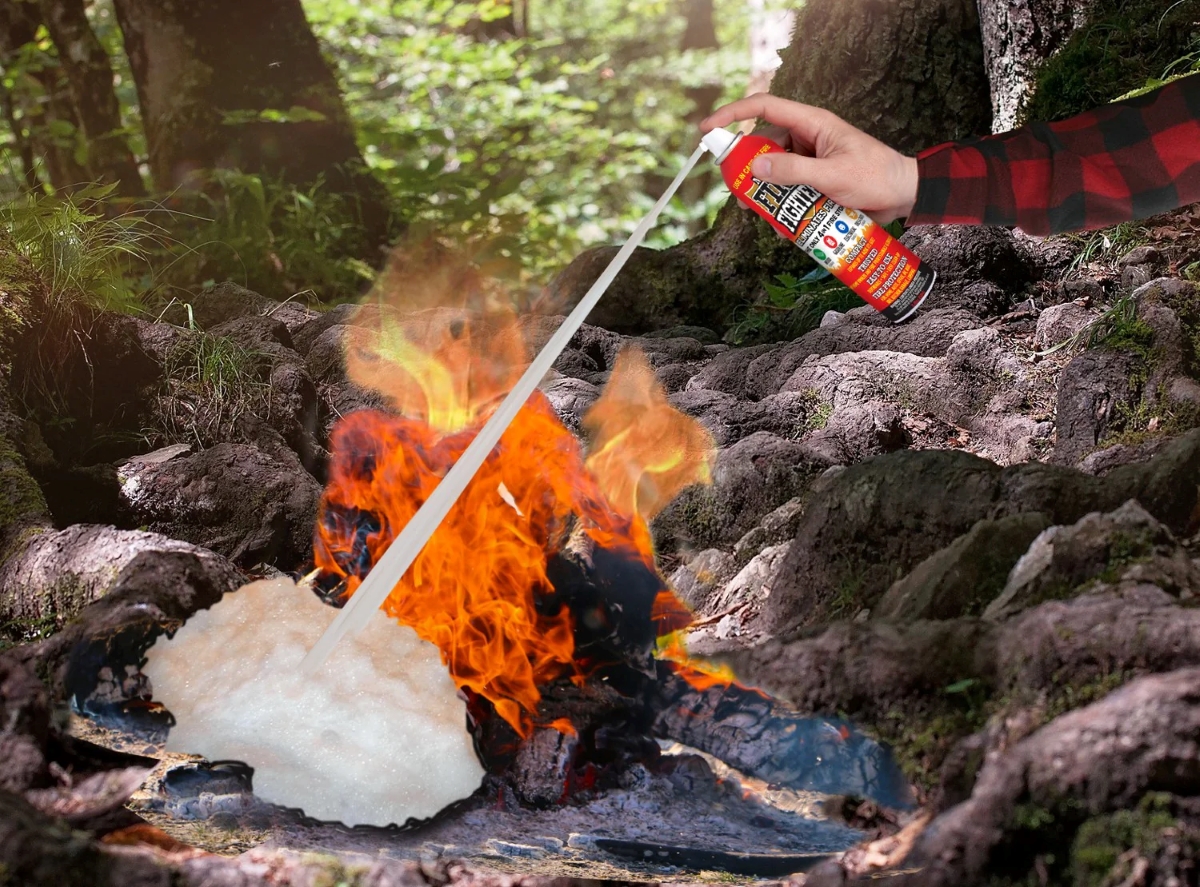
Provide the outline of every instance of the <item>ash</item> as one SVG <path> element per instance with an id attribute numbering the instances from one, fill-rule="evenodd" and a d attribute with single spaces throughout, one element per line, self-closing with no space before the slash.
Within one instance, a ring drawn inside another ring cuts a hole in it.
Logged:
<path id="1" fill-rule="evenodd" d="M 665 754 L 653 769 L 641 764 L 630 764 L 619 776 L 620 787 L 601 793 L 587 793 L 540 810 L 518 804 L 507 785 L 492 779 L 476 795 L 424 823 L 403 828 L 352 827 L 313 820 L 300 813 L 263 802 L 248 791 L 249 779 L 244 767 L 173 758 L 165 761 L 130 804 L 145 819 L 179 838 L 217 852 L 239 851 L 258 845 L 280 849 L 417 860 L 456 859 L 481 868 L 535 875 L 610 878 L 651 877 L 731 867 L 711 860 L 724 854 L 743 863 L 743 874 L 775 858 L 787 858 L 786 868 L 801 869 L 797 857 L 841 852 L 860 842 L 864 834 L 824 815 L 825 796 L 789 791 L 787 803 L 779 803 L 776 792 L 756 791 L 734 773 L 696 753 Z M 610 849 L 623 843 L 658 848 L 684 848 L 699 854 L 693 863 L 677 855 L 661 863 L 649 849 L 636 860 Z"/>

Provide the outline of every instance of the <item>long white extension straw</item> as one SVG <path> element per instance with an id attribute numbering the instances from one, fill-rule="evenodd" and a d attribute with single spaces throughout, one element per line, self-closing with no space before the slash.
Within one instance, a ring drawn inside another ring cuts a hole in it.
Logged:
<path id="1" fill-rule="evenodd" d="M 694 153 L 596 281 L 537 356 L 451 469 L 381 557 L 359 587 L 303 660 L 301 667 L 305 674 L 311 674 L 324 663 L 338 642 L 347 634 L 360 632 L 406 572 L 487 458 L 511 423 L 630 257 L 654 225 L 659 215 L 706 149 L 702 145 Z"/>

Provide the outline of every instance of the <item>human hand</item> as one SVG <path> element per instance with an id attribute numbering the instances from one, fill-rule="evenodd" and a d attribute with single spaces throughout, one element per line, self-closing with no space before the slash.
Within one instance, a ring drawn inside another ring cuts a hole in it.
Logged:
<path id="1" fill-rule="evenodd" d="M 917 196 L 918 170 L 916 158 L 907 157 L 865 133 L 828 111 L 766 94 L 756 94 L 721 107 L 699 124 L 702 133 L 741 120 L 761 118 L 776 126 L 759 133 L 780 143 L 788 152 L 760 156 L 753 163 L 752 172 L 758 179 L 784 185 L 807 184 L 846 207 L 863 211 L 882 225 L 910 215 Z"/>

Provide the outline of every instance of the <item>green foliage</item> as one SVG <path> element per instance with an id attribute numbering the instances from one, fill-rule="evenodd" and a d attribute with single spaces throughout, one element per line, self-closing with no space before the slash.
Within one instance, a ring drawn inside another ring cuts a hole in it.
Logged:
<path id="1" fill-rule="evenodd" d="M 1089 327 L 1087 343 L 1089 347 L 1099 347 L 1133 354 L 1144 358 L 1149 357 L 1154 338 L 1153 328 L 1138 316 L 1137 304 L 1130 296 L 1119 300 Z"/>
<path id="2" fill-rule="evenodd" d="M 1080 269 L 1095 262 L 1112 263 L 1133 248 L 1150 242 L 1149 232 L 1144 226 L 1136 222 L 1127 222 L 1109 228 L 1081 234 L 1067 235 L 1067 239 L 1076 246 L 1078 251 L 1063 277 L 1070 276 Z"/>
<path id="3" fill-rule="evenodd" d="M 1071 849 L 1071 883 L 1076 887 L 1091 887 L 1105 883 L 1134 883 L 1124 880 L 1130 873 L 1124 872 L 1115 880 L 1111 877 L 1123 855 L 1132 850 L 1141 855 L 1152 856 L 1161 850 L 1172 830 L 1177 829 L 1179 823 L 1172 811 L 1172 798 L 1165 794 L 1152 793 L 1143 797 L 1135 809 L 1121 810 L 1085 821 L 1077 831 Z"/>
<path id="4" fill-rule="evenodd" d="M 659 0 L 548 0 L 532 4 L 528 37 L 482 41 L 465 32 L 471 17 L 506 13 L 507 4 L 416 0 L 305 0 L 307 16 L 337 68 L 367 161 L 388 185 L 404 217 L 452 238 L 486 246 L 485 258 L 516 276 L 543 276 L 585 247 L 624 238 L 697 143 L 697 132 L 685 119 L 692 108 L 687 89 L 715 85 L 725 98 L 734 97 L 746 82 L 745 5 L 716 0 L 719 35 L 729 51 L 679 51 L 685 23 L 681 5 Z M 724 189 L 710 174 L 708 196 L 670 206 L 655 236 L 657 246 L 681 239 L 695 222 L 716 211 Z"/>
<path id="5" fill-rule="evenodd" d="M 49 311 L 59 311 L 82 305 L 93 309 L 135 311 L 140 307 L 138 273 L 144 270 L 148 259 L 148 241 L 157 232 L 142 213 L 129 212 L 108 216 L 103 202 L 112 195 L 113 186 L 90 185 L 72 194 L 60 196 L 31 193 L 0 204 L 0 228 L 6 235 L 13 252 L 0 255 L 0 281 L 16 272 L 11 264 L 17 256 L 31 264 L 46 288 Z"/>
<path id="6" fill-rule="evenodd" d="M 818 327 L 828 310 L 843 312 L 862 305 L 862 300 L 851 290 L 835 278 L 819 271 L 800 278 L 787 274 L 776 275 L 772 281 L 763 284 L 767 297 L 766 302 L 747 306 L 740 311 L 736 322 L 726 337 L 732 344 L 743 345 L 785 339 L 794 339 Z"/>
<path id="7" fill-rule="evenodd" d="M 162 269 L 159 281 L 166 291 L 189 291 L 228 279 L 270 297 L 284 298 L 303 291 L 323 300 L 335 301 L 354 297 L 373 281 L 374 269 L 359 257 L 367 251 L 350 201 L 326 188 L 320 180 L 304 188 L 229 169 L 211 172 L 204 189 L 188 199 L 189 212 L 173 214 L 171 226 L 176 239 L 165 246 L 156 260 Z"/>
<path id="8" fill-rule="evenodd" d="M 1131 92 L 1155 87 L 1170 78 L 1197 70 L 1200 57 L 1200 0 L 1183 0 L 1165 5 L 1161 0 L 1103 0 L 1093 10 L 1086 25 L 1074 34 L 1061 50 L 1043 64 L 1035 79 L 1035 89 L 1022 111 L 1023 121 L 1055 121 L 1112 101 Z"/>

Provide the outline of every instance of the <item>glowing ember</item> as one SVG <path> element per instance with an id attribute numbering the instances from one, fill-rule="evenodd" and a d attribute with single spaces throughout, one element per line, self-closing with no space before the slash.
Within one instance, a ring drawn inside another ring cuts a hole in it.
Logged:
<path id="1" fill-rule="evenodd" d="M 154 696 L 176 717 L 166 746 L 173 751 L 203 755 L 212 760 L 242 760 L 254 767 L 254 792 L 270 802 L 303 809 L 309 816 L 351 824 L 403 824 L 409 817 L 426 818 L 477 789 L 483 776 L 466 723 L 466 708 L 434 647 L 378 614 L 360 636 L 335 650 L 329 667 L 313 678 L 302 676 L 297 668 L 305 653 L 337 614 L 308 590 L 280 579 L 256 582 L 226 596 L 212 608 L 195 613 L 172 638 L 160 637 L 148 652 L 146 671 L 152 681 Z"/>
<path id="2" fill-rule="evenodd" d="M 584 420 L 593 442 L 586 464 L 581 447 L 540 394 L 532 398 L 384 605 L 387 613 L 439 647 L 456 683 L 491 701 L 500 715 L 522 734 L 528 733 L 540 698 L 539 685 L 566 675 L 578 676 L 571 613 L 545 604 L 553 589 L 547 577 L 547 563 L 577 522 L 598 545 L 642 560 L 653 570 L 653 548 L 647 522 L 685 486 L 708 479 L 712 440 L 702 427 L 670 406 L 642 354 L 628 351 L 619 358 L 603 396 Z M 326 574 L 345 578 L 345 594 L 353 594 L 369 567 L 417 511 L 525 366 L 525 344 L 513 319 L 469 326 L 459 314 L 431 312 L 402 325 L 386 310 L 348 346 L 347 367 L 355 381 L 386 394 L 400 416 L 363 412 L 348 415 L 333 433 L 330 479 L 323 498 L 315 548 L 316 565 Z M 691 615 L 668 591 L 655 600 L 653 613 L 662 635 L 687 624 Z"/>

